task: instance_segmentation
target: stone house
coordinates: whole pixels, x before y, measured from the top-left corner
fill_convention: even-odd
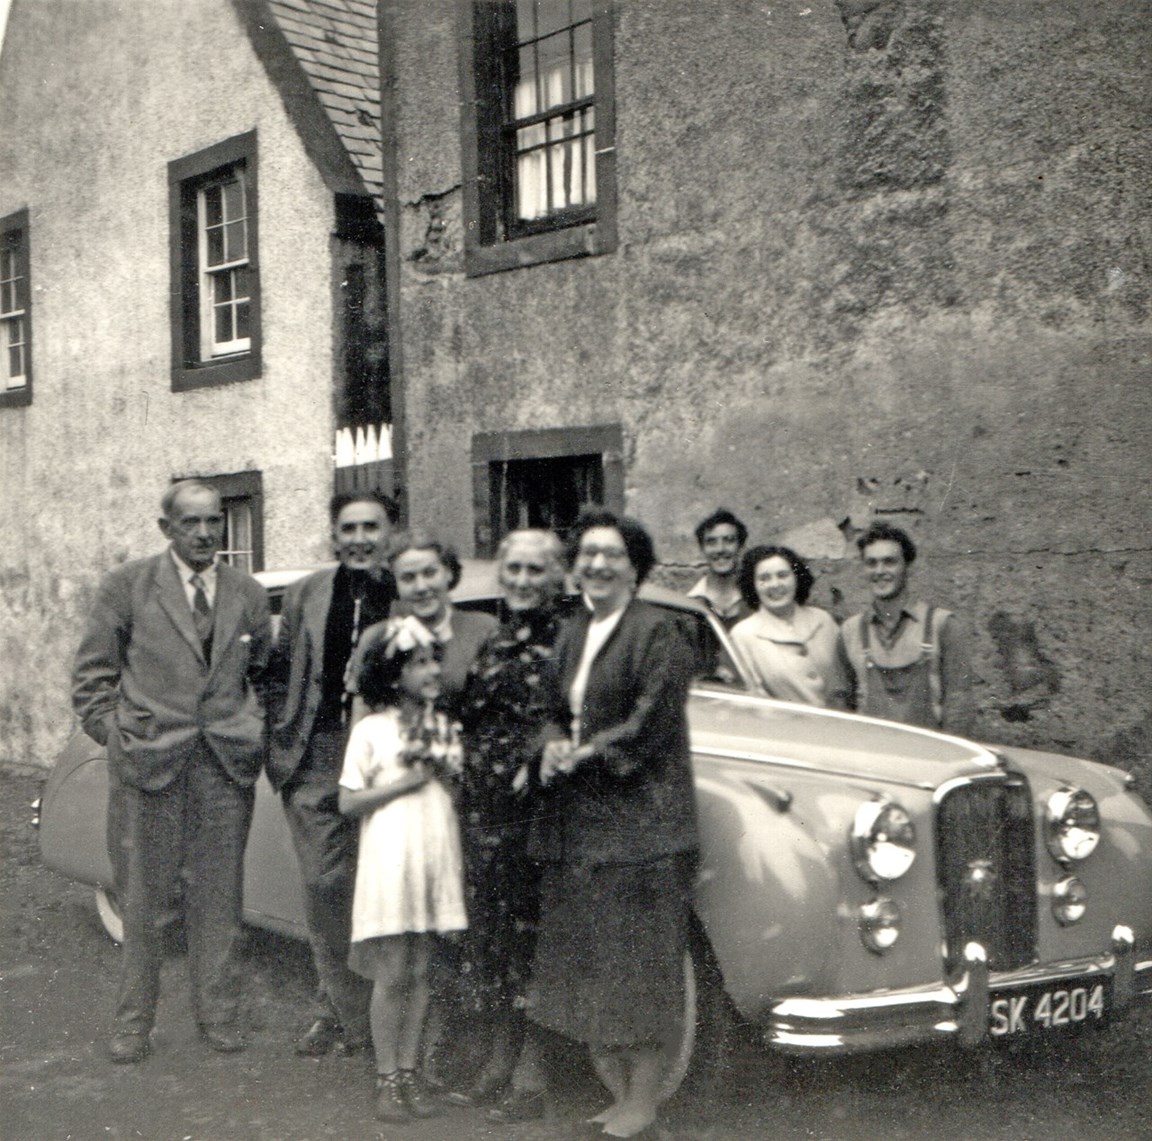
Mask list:
[[[48,764],[73,725],[68,697],[70,662],[95,585],[104,569],[162,548],[156,524],[159,496],[169,479],[195,475],[215,482],[225,494],[230,559],[252,569],[308,564],[327,555],[326,501],[337,479],[392,483],[389,462],[379,460],[390,414],[382,306],[381,152],[376,5],[362,0],[89,0],[14,0],[0,60],[0,218],[3,228],[3,372],[0,384],[0,524],[6,539],[0,574],[0,736],[4,759]],[[358,435],[360,465],[333,471],[335,443]]]
[[[556,0],[427,4],[381,3],[389,88],[383,106],[390,226],[392,378],[403,395],[404,479],[412,512],[483,552],[515,521],[563,521],[588,494],[622,506],[652,527],[668,582],[696,575],[692,525],[720,503],[744,517],[757,540],[785,540],[813,559],[821,574],[814,601],[846,614],[865,601],[852,539],[872,516],[903,523],[919,542],[918,589],[969,619],[975,638],[981,735],[1135,762],[1147,756],[1152,660],[1145,651],[1152,601],[1148,535],[1150,438],[1149,3],[1056,1],[974,5],[956,0],[824,0],[786,4],[756,0]]]
[[[696,573],[693,523],[720,503],[746,518],[755,539],[790,542],[820,571],[814,601],[846,614],[864,602],[852,538],[874,516],[905,524],[920,545],[917,589],[968,618],[975,640],[981,735],[1142,765],[1148,754],[1150,393],[1148,0],[1020,0],[978,7],[955,0],[508,0],[138,0],[134,3],[15,0],[0,69],[0,217],[28,265],[31,370],[25,392],[0,396],[0,521],[16,540],[3,562],[0,652],[27,667],[0,679],[0,736],[10,757],[46,760],[67,729],[67,664],[92,586],[105,566],[153,549],[156,490],[174,476],[260,474],[264,565],[291,566],[322,556],[334,429],[390,423],[395,460],[359,472],[397,487],[410,517],[481,554],[519,522],[565,523],[588,498],[628,509],[653,529],[666,582],[685,583]],[[236,163],[259,176],[258,302],[250,308],[249,376],[199,384],[237,361],[205,362],[178,237],[192,234],[202,177]],[[369,93],[374,9],[380,18],[380,103]]]

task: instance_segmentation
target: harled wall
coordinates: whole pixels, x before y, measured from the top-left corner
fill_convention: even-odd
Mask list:
[[[30,210],[34,372],[33,403],[0,412],[0,759],[48,765],[72,727],[68,672],[99,574],[119,562],[161,550],[158,499],[172,476],[261,470],[265,486],[265,559],[271,567],[300,565],[326,556],[326,501],[331,484],[333,346],[331,260],[332,202],[226,0],[16,0],[10,13],[0,70],[0,216],[25,206]],[[263,375],[257,380],[176,394],[170,391],[168,162],[254,128],[258,134],[259,260],[263,289]]]
[[[919,589],[968,617],[975,635],[981,735],[1147,765],[1152,672],[1149,549],[1150,372],[1149,269],[1149,3],[1126,0],[1029,0],[976,6],[956,0],[845,0],[783,5],[730,0],[622,0],[615,39],[620,246],[614,254],[468,279],[462,277],[456,15],[453,4],[397,4],[395,157],[401,214],[398,334],[403,340],[411,511],[468,546],[473,534],[468,446],[473,432],[620,422],[626,439],[627,507],[653,527],[669,581],[689,581],[694,521],[722,502],[749,520],[755,538],[791,541],[822,570],[816,601],[849,612],[865,600],[850,537],[877,513],[907,526],[920,544]]]

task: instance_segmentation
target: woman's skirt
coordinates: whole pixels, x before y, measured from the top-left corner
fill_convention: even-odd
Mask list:
[[[530,1018],[548,1029],[589,1044],[595,1052],[624,1047],[660,1047],[678,1037],[684,1001],[684,966],[696,853],[679,853],[648,862],[572,868],[562,864],[546,864],[542,879],[540,925],[526,1006]]]

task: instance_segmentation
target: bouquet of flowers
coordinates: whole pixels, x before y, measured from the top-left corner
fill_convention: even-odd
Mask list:
[[[409,765],[419,762],[427,766],[433,775],[442,780],[451,780],[459,776],[464,767],[464,752],[460,737],[460,726],[438,711],[430,701],[424,707],[415,723],[403,725],[406,743],[401,755],[402,760]]]

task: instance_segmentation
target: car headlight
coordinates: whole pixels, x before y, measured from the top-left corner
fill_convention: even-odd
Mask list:
[[[895,944],[900,934],[901,914],[899,906],[895,901],[885,898],[879,898],[861,905],[859,914],[860,934],[865,947],[873,953],[882,954]]]
[[[1054,885],[1052,896],[1052,907],[1053,915],[1060,924],[1066,926],[1076,923],[1084,916],[1087,908],[1087,890],[1081,881],[1074,876],[1065,878]]]
[[[1052,854],[1059,862],[1084,860],[1095,850],[1100,838],[1100,817],[1096,800],[1084,789],[1066,787],[1052,794],[1047,803],[1047,843]]]
[[[860,875],[869,882],[897,880],[907,872],[915,859],[915,827],[908,813],[897,803],[884,799],[866,802],[856,811],[851,838],[853,856]]]

